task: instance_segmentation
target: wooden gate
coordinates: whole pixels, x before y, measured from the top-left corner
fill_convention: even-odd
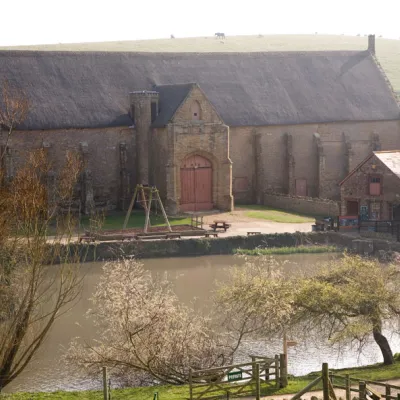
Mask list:
[[[196,211],[209,210],[213,208],[212,197],[212,166],[210,161],[203,157],[196,155],[189,157],[183,161],[180,172],[181,176],[181,194],[180,198],[181,208],[182,211]]]

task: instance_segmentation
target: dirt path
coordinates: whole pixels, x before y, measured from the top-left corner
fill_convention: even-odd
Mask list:
[[[291,394],[275,395],[262,397],[262,399],[275,400],[290,400],[296,393]],[[311,397],[316,397],[319,399],[323,399],[323,393],[320,389],[319,391],[312,391],[305,394],[300,398],[303,400],[311,400]],[[335,389],[335,393],[338,400],[340,398],[345,399],[346,397],[345,391],[340,389]],[[384,387],[371,384],[369,385],[372,389],[378,393],[384,394]],[[400,379],[391,380],[381,382],[386,383],[397,386],[400,386]],[[393,396],[397,396],[397,393],[400,393],[400,390],[392,389],[391,394]],[[239,400],[254,400],[256,397],[244,397]],[[351,398],[357,397],[358,393],[356,392],[352,392]],[[357,388],[357,385],[352,387]]]

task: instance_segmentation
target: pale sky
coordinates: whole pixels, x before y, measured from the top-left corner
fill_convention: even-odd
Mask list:
[[[59,43],[169,38],[172,33],[177,37],[210,36],[219,31],[227,35],[258,34],[286,34],[317,33],[360,35],[372,33],[389,38],[400,39],[400,0],[240,0],[62,0],[0,0],[0,45],[17,45]]]

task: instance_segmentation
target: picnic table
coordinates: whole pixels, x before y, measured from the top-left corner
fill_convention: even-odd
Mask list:
[[[232,225],[225,222],[227,221],[221,220],[216,220],[213,222],[214,223],[209,225],[211,229],[215,232],[218,229],[224,229],[225,233],[230,226]]]

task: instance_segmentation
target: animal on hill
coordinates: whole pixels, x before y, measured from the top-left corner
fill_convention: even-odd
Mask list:
[[[215,33],[215,37],[217,38],[224,39],[226,38],[224,33],[220,32],[216,32],[218,33]]]

